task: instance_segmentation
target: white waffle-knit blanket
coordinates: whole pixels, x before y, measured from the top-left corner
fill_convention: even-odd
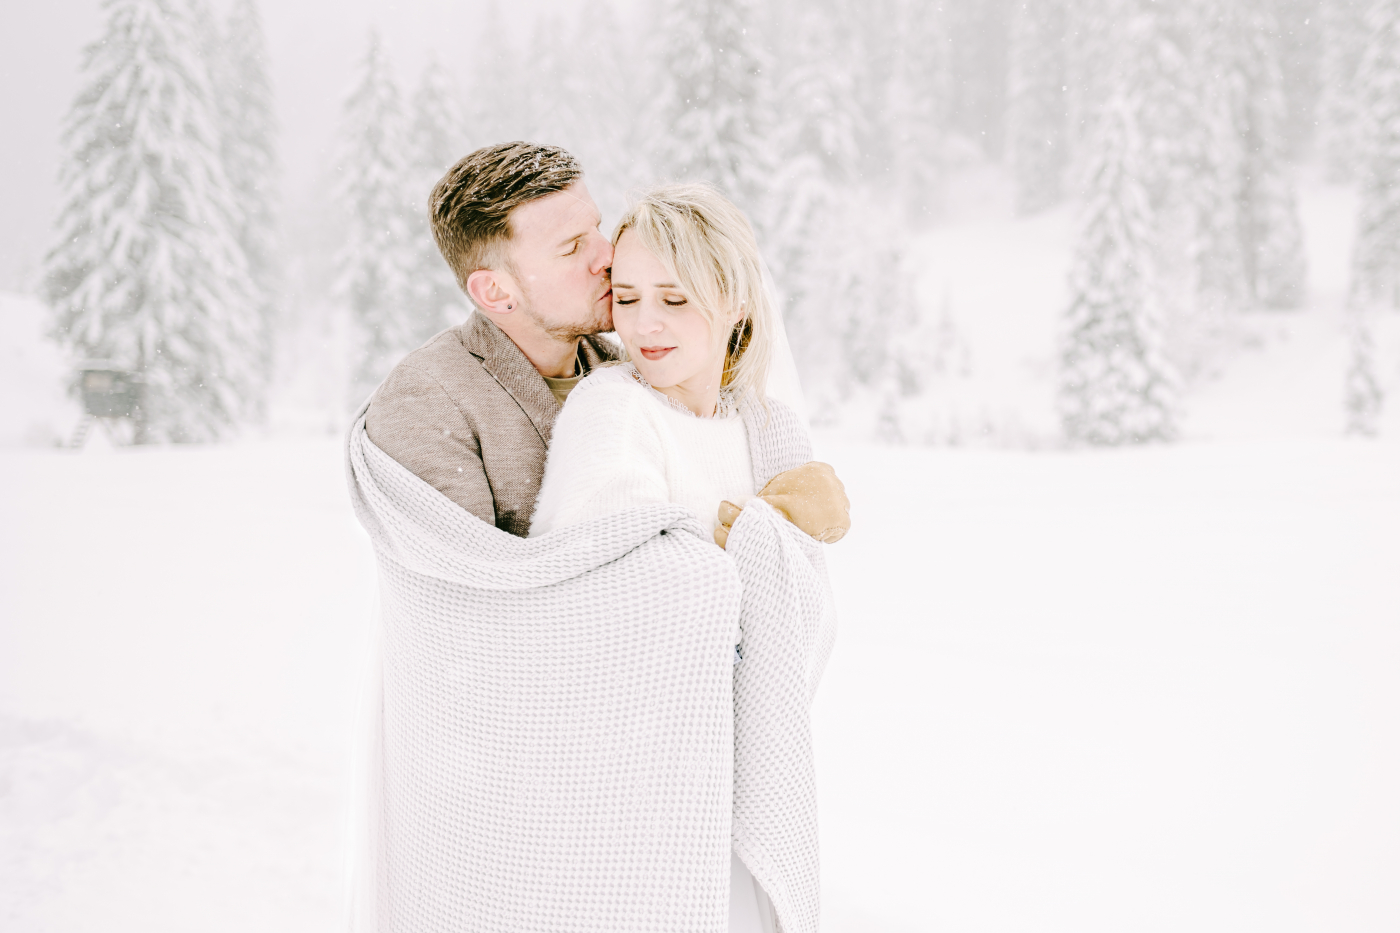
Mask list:
[[[625,933],[725,933],[731,845],[768,893],[783,933],[818,930],[817,826],[808,709],[834,637],[834,614],[820,546],[757,499],[743,510],[722,552],[694,516],[679,506],[643,507],[526,540],[509,535],[469,514],[375,447],[365,435],[362,410],[348,438],[347,462],[353,507],[373,542],[380,573],[379,637],[383,684],[370,696],[376,724],[366,815],[368,826],[356,893],[356,926],[384,933]],[[811,458],[805,433],[791,412],[775,403],[771,419],[759,407],[745,408],[757,483]]]

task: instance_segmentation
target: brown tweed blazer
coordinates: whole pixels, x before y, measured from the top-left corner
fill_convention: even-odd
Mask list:
[[[393,458],[462,507],[510,534],[526,537],[543,474],[552,425],[561,407],[537,370],[508,336],[477,311],[464,324],[445,330],[405,357],[374,393],[365,418],[368,438]],[[615,346],[596,336],[580,340],[580,353],[588,369],[620,356]]]

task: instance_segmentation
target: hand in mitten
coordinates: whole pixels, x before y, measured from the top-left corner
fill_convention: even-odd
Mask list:
[[[781,515],[818,541],[833,543],[841,539],[850,528],[849,503],[843,484],[829,465],[814,460],[773,477],[758,495]],[[714,534],[715,542],[724,548],[733,523],[743,509],[742,505],[726,501],[719,506],[719,525]]]

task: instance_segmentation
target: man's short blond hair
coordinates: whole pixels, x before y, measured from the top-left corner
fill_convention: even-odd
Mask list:
[[[614,247],[624,232],[631,230],[670,273],[711,323],[737,310],[741,316],[729,335],[721,384],[750,393],[755,399],[764,400],[776,325],[776,309],[765,283],[763,264],[753,230],[744,214],[716,189],[703,183],[661,185],[639,194],[623,216],[613,237]]]
[[[467,281],[473,272],[486,269],[513,273],[508,247],[513,233],[509,217],[518,206],[566,189],[582,177],[582,170],[576,159],[563,148],[517,141],[482,147],[459,160],[435,186],[430,196],[429,215],[435,241],[463,291],[467,293]]]

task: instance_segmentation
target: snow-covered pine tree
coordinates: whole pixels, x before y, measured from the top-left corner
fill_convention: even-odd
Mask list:
[[[1066,7],[1065,43],[1065,102],[1069,168],[1065,174],[1068,179],[1080,179],[1094,133],[1093,119],[1101,110],[1117,81],[1116,67],[1108,63],[1115,62],[1121,50],[1119,24],[1123,18],[1121,11],[1123,0],[1064,0]]]
[[[422,202],[422,213],[426,216],[428,212],[427,202],[432,188],[448,169],[468,153],[466,126],[456,80],[435,54],[430,53],[412,99],[409,141],[412,197]]]
[[[782,44],[776,69],[776,98],[788,103],[779,113],[769,143],[778,155],[773,218],[765,256],[776,279],[782,283],[789,307],[803,307],[811,314],[823,303],[809,303],[823,290],[808,263],[819,247],[818,240],[832,236],[837,221],[834,214],[838,192],[855,183],[861,152],[856,140],[864,128],[855,101],[853,58],[845,54],[838,28],[843,0],[820,0],[816,2],[789,2],[780,12],[791,40]]]
[[[235,0],[227,20],[220,58],[222,64],[216,89],[220,105],[224,163],[238,215],[237,238],[246,258],[255,298],[265,318],[265,333],[269,340],[277,324],[274,308],[280,285],[279,239],[276,207],[278,163],[275,144],[276,130],[271,86],[268,78],[266,44],[256,0]]]
[[[824,178],[848,183],[858,175],[863,152],[858,139],[883,128],[884,120],[872,120],[872,114],[862,112],[859,97],[862,85],[868,82],[873,63],[864,31],[869,24],[856,18],[853,0],[788,0],[778,8],[787,41],[777,44],[776,99],[785,102],[778,115],[783,160],[800,156],[816,161]],[[870,95],[872,105],[889,96],[882,91]],[[885,5],[885,11],[892,0],[877,0]],[[931,56],[939,50],[929,49]]]
[[[1378,432],[1378,423],[1385,396],[1376,374],[1375,344],[1372,326],[1372,312],[1366,309],[1352,309],[1349,316],[1348,329],[1350,359],[1345,379],[1345,429],[1348,434],[1374,437]]]
[[[1358,114],[1360,203],[1352,266],[1351,304],[1372,309],[1400,309],[1400,0],[1373,0],[1365,22],[1369,38],[1358,74]]]
[[[804,151],[819,153],[829,169],[839,166],[845,182],[867,186],[866,198],[898,199],[909,181],[936,191],[946,137],[951,80],[947,36],[935,34],[943,15],[936,7],[913,16],[909,0],[788,0],[775,17],[783,24],[782,40],[775,45],[781,77],[777,96],[783,125],[804,124]],[[914,207],[911,213],[923,215],[923,207]]]
[[[1368,39],[1357,74],[1357,132],[1359,157],[1356,163],[1361,195],[1352,261],[1349,305],[1352,358],[1347,380],[1348,431],[1373,435],[1384,395],[1375,370],[1373,320],[1379,314],[1400,309],[1400,0],[1373,0],[1364,19]]]
[[[1212,125],[1208,132],[1207,170],[1212,177],[1201,189],[1206,198],[1198,228],[1205,240],[1200,247],[1202,286],[1226,302],[1269,307],[1295,307],[1303,298],[1307,272],[1293,180],[1285,159],[1285,104],[1278,58],[1278,30],[1268,0],[1228,0],[1206,7],[1202,47],[1205,72],[1211,76],[1202,110]],[[1226,278],[1235,274],[1234,255],[1243,281],[1238,288]]]
[[[1174,379],[1163,354],[1152,280],[1152,215],[1142,167],[1143,146],[1135,119],[1140,103],[1121,90],[1110,99],[1095,120],[1097,135],[1088,169],[1083,222],[1070,277],[1070,298],[1062,340],[1059,407],[1066,438],[1075,444],[1120,445],[1172,439],[1176,435]]]
[[[586,172],[585,179],[609,226],[625,208],[626,192],[641,179],[651,176],[648,147],[636,143],[642,136],[650,89],[648,82],[640,81],[618,46],[632,35],[606,0],[599,0],[579,9],[579,17],[568,50],[561,91],[563,100],[578,102],[568,112],[566,145],[576,148]]]
[[[776,157],[771,143],[776,121],[769,57],[762,44],[754,0],[667,0],[658,45],[664,51],[658,107],[662,129],[655,137],[654,162],[664,178],[710,181],[745,211],[759,234],[760,245],[767,245]]]
[[[1318,147],[1322,155],[1329,181],[1348,182],[1354,177],[1356,150],[1357,69],[1366,43],[1364,17],[1367,0],[1321,0],[1319,14],[1321,22],[1321,98],[1318,105]]]
[[[529,71],[533,71],[534,55],[513,45],[509,29],[503,24],[497,2],[488,2],[485,6],[477,34],[492,39],[475,47],[466,67],[465,112],[474,137],[484,145],[504,141],[530,138],[529,84],[522,76],[522,61],[530,61]]]
[[[936,7],[941,13],[952,58],[949,68],[951,92],[948,107],[948,127],[979,147],[987,158],[998,160],[1002,157],[1005,141],[1010,17],[1013,0],[948,0],[935,4],[920,0],[902,0],[906,3]]]
[[[1143,178],[1156,213],[1186,199],[1183,190],[1191,184],[1191,164],[1199,145],[1199,124],[1195,117],[1201,90],[1189,60],[1187,36],[1191,25],[1183,7],[1157,3],[1152,0],[1129,0],[1122,4],[1121,60],[1114,70],[1140,104],[1138,124],[1143,142]]]
[[[1064,5],[1064,74],[1063,105],[1065,112],[1066,178],[1082,179],[1097,133],[1096,119],[1112,95],[1128,85],[1143,109],[1138,116],[1147,173],[1178,168],[1193,132],[1194,96],[1198,90],[1192,76],[1196,63],[1189,60],[1189,39],[1200,0],[1168,4],[1147,0],[1056,0]],[[1155,202],[1166,178],[1143,178]]]
[[[58,241],[46,258],[44,287],[54,312],[53,335],[76,356],[107,359],[143,375],[144,403],[137,417],[137,442],[212,440],[247,414],[262,392],[263,322],[249,288],[248,266],[237,238],[238,213],[221,157],[218,115],[192,10],[178,0],[109,0],[103,37],[85,50],[82,88],[66,120]]]
[[[1008,98],[1008,147],[1015,188],[1015,208],[1019,214],[1032,214],[1058,203],[1062,195],[1062,178],[1066,163],[1066,5],[1064,0],[1021,0],[1013,6],[1010,36],[1011,47]]]
[[[1213,316],[1198,320],[1193,283],[1196,259],[1191,252],[1195,207],[1201,184],[1199,176],[1203,123],[1199,118],[1200,83],[1189,57],[1192,7],[1157,3],[1150,0],[1127,0],[1118,5],[1121,18],[1112,38],[1117,60],[1105,69],[1139,102],[1136,117],[1142,143],[1141,172],[1152,210],[1153,288],[1163,330],[1164,351],[1183,381],[1202,371],[1219,324]]]
[[[1318,118],[1318,106],[1321,90],[1321,64],[1322,42],[1320,17],[1322,0],[1274,0],[1273,6],[1278,28],[1278,56],[1282,79],[1282,94],[1284,101],[1283,151],[1287,160],[1295,162],[1309,154],[1316,137]]]
[[[570,38],[570,25],[563,16],[544,15],[535,20],[528,42],[530,68],[521,89],[525,105],[528,129],[521,138],[561,145],[560,129],[567,119],[567,112],[573,102],[561,99],[560,90],[566,75],[568,54],[566,46]]]
[[[789,0],[774,10],[783,27],[783,41],[776,46],[779,110],[772,140],[778,158],[772,226],[765,253],[779,285],[794,355],[807,383],[810,407],[817,418],[834,418],[860,387],[884,400],[889,437],[903,429],[895,414],[918,388],[920,341],[911,338],[920,317],[905,256],[911,221],[923,221],[936,203],[946,129],[949,60],[941,11],[934,5],[885,0],[856,4],[849,0]]]
[[[626,32],[607,2],[598,2],[579,6],[572,18],[546,17],[538,21],[534,40],[530,116],[533,125],[528,138],[563,146],[577,157],[585,169],[585,183],[608,224],[621,213],[627,189],[649,176],[647,151],[635,141],[648,137],[639,125],[650,88],[647,82],[624,74],[619,50],[627,47]]]
[[[936,214],[941,201],[946,162],[949,115],[952,93],[952,61],[946,13],[938,4],[921,2],[897,3],[890,19],[896,30],[888,46],[890,67],[883,111],[888,122],[888,176],[894,200],[904,206],[904,220],[914,226],[926,225]]]
[[[1288,143],[1287,106],[1278,55],[1278,27],[1266,0],[1254,0],[1253,35],[1259,69],[1250,113],[1243,126],[1243,144],[1245,159],[1243,228],[1245,269],[1255,303],[1267,308],[1292,308],[1301,305],[1305,297],[1308,272],[1295,184],[1287,159]]]
[[[772,144],[779,157],[773,202],[775,206],[765,254],[779,287],[793,353],[809,387],[809,403],[818,418],[832,414],[835,405],[849,395],[849,386],[865,377],[870,352],[879,355],[890,330],[881,318],[887,307],[872,308],[871,293],[853,289],[851,277],[858,269],[869,273],[879,257],[886,257],[891,225],[902,229],[903,209],[889,190],[874,187],[860,177],[867,170],[889,187],[898,160],[892,155],[900,132],[893,120],[871,120],[890,100],[891,70],[874,77],[870,61],[853,48],[883,47],[884,39],[870,34],[872,21],[888,25],[893,4],[885,0],[871,19],[852,18],[846,0],[784,3],[777,14],[785,26],[786,41],[779,46],[777,99],[787,102],[778,114]],[[845,340],[857,317],[865,322],[860,352],[849,353]],[[883,235],[879,242],[860,235],[874,228]],[[870,95],[868,108],[856,100],[862,92]],[[863,152],[858,139],[869,141],[871,151]]]
[[[408,147],[410,161],[406,199],[409,210],[408,246],[411,262],[403,311],[411,344],[419,345],[443,328],[464,320],[469,314],[467,301],[437,246],[429,222],[428,201],[432,188],[451,166],[468,151],[464,136],[465,124],[454,78],[435,56],[430,56],[413,97]]]
[[[1201,1],[1191,5],[1195,20],[1195,39],[1191,52],[1191,67],[1202,76],[1196,119],[1186,125],[1192,173],[1184,190],[1193,201],[1190,252],[1195,270],[1195,309],[1201,320],[1222,320],[1251,302],[1246,277],[1241,233],[1242,212],[1237,183],[1244,170],[1244,158],[1239,145],[1234,102],[1242,93],[1240,75],[1227,73],[1214,48],[1234,40],[1219,22],[1219,14]]]
[[[914,292],[914,277],[907,268],[908,228],[878,212],[863,209],[857,197],[848,197],[843,210],[841,231],[826,258],[833,271],[826,276],[837,307],[844,309],[837,345],[849,379],[858,384],[883,389],[887,395],[909,396],[918,392],[924,355],[932,350],[916,339],[921,315]]]
[[[416,206],[408,196],[408,169],[406,135],[401,99],[386,52],[377,32],[372,31],[357,81],[344,106],[337,200],[348,208],[344,242],[337,258],[337,291],[347,303],[358,328],[361,347],[353,391],[357,396],[369,391],[389,371],[400,356],[416,346],[417,325],[404,312],[413,262],[409,242]]]

